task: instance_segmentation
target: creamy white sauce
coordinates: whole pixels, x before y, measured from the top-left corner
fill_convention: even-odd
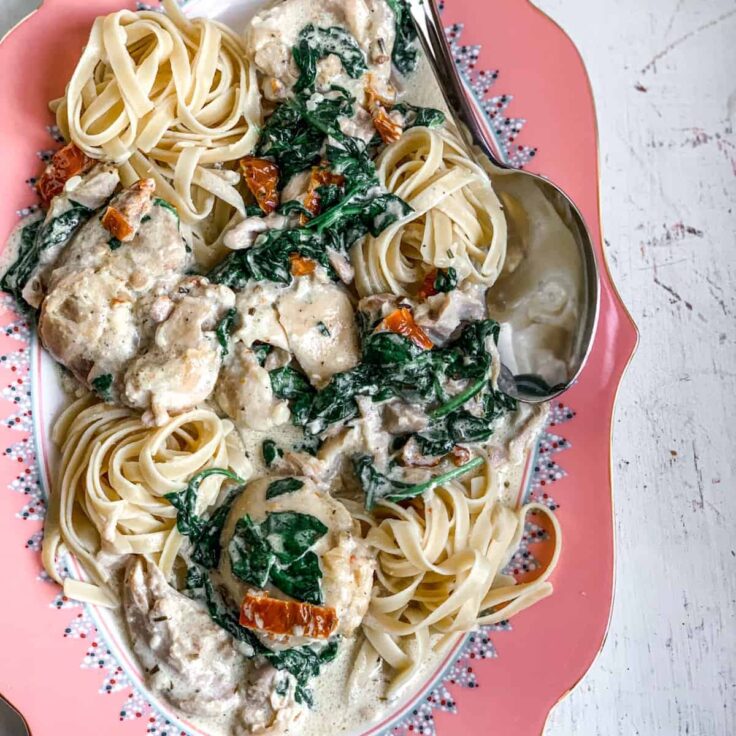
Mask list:
[[[257,478],[270,472],[263,459],[262,448],[264,440],[272,439],[281,450],[290,450],[300,445],[303,440],[303,430],[289,423],[265,431],[247,430],[238,430],[247,456],[253,465],[253,478]]]
[[[354,660],[361,640],[357,639],[342,645],[340,654],[333,663],[324,669],[324,676],[314,681],[313,685],[316,707],[305,717],[299,736],[325,736],[329,734],[346,734],[362,732],[378,722],[411,692],[412,688],[398,701],[387,701],[385,694],[388,681],[380,669],[367,680],[352,688],[348,688]],[[427,676],[435,670],[443,658],[444,653],[430,655],[416,677],[416,684],[423,682]]]

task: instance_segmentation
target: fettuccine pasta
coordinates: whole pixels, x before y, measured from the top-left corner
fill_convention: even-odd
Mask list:
[[[499,275],[505,258],[507,230],[502,208],[488,177],[481,167],[469,158],[457,138],[449,130],[418,127],[407,131],[398,141],[388,146],[376,161],[379,179],[384,186],[409,204],[414,212],[389,227],[376,237],[369,236],[354,246],[350,256],[356,271],[355,284],[361,296],[389,292],[403,296],[415,296],[432,269],[455,269],[458,278],[490,287]]]
[[[168,493],[182,490],[191,476],[208,467],[235,467],[244,475],[248,474],[248,463],[231,437],[232,424],[207,409],[196,409],[180,415],[161,427],[146,427],[138,414],[124,408],[110,406],[88,395],[76,401],[64,411],[53,428],[52,440],[60,447],[61,456],[51,493],[43,546],[43,563],[48,574],[63,585],[68,596],[104,604],[116,601],[116,596],[109,584],[112,570],[126,555],[143,555],[153,557],[166,575],[171,573],[182,539],[176,528],[176,510],[164,496]],[[67,577],[62,581],[55,562],[63,546],[73,554],[92,582],[87,584]],[[204,479],[200,486],[197,503],[199,511],[207,509],[217,498],[224,476],[215,475]]]
[[[481,625],[490,625],[506,619],[552,593],[552,585],[546,581],[554,569],[562,547],[558,522],[545,506],[533,502],[515,510],[501,502],[496,475],[488,461],[483,473],[465,482],[451,482],[435,489],[407,508],[384,500],[376,511],[376,525],[368,532],[367,541],[378,553],[377,583],[363,629],[366,639],[358,658],[358,669],[368,672],[379,657],[394,670],[388,696],[394,695],[409,682],[432,652],[442,649],[461,635]],[[551,560],[540,576],[532,582],[518,583],[503,571],[520,542],[526,518],[529,513],[547,515],[554,529],[555,549]]]
[[[219,22],[200,18],[192,20],[185,17],[174,0],[163,0],[166,14],[149,11],[132,12],[127,9],[96,19],[84,51],[63,96],[52,103],[61,133],[91,157],[119,164],[124,186],[143,178],[155,179],[158,195],[175,205],[195,244],[212,244],[234,211],[244,216],[243,198],[237,188],[241,176],[226,166],[253,151],[262,119],[256,75],[235,32]],[[202,261],[212,261],[216,257],[200,247]]]

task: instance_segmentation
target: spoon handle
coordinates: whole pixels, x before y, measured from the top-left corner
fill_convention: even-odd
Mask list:
[[[462,134],[466,137],[468,143],[479,147],[495,166],[502,168],[510,168],[501,161],[496,142],[488,126],[485,116],[472,98],[458,70],[446,39],[441,17],[435,0],[409,0],[412,18],[424,51],[438,81],[447,105]]]

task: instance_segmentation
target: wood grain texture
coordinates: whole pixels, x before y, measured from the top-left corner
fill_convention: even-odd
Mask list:
[[[734,533],[736,447],[730,427],[736,408],[736,218],[733,211],[736,200],[736,3],[731,0],[539,0],[536,4],[562,25],[580,49],[590,74],[597,105],[601,145],[603,226],[607,253],[616,283],[641,332],[641,344],[623,384],[618,400],[614,437],[614,465],[617,544],[617,587],[610,633],[600,658],[576,690],[555,709],[548,723],[547,736],[586,735],[729,736],[736,733],[736,543]]]
[[[735,0],[539,0],[536,4],[562,25],[580,49],[590,74],[598,108],[602,171],[602,210],[607,252],[614,278],[642,333],[641,345],[620,392],[614,433],[614,466],[617,533],[617,589],[610,634],[599,659],[575,691],[553,711],[545,736],[730,736],[736,732],[736,502],[736,447],[729,424],[736,411],[736,135],[736,4]],[[0,0],[0,35],[38,4],[35,0]],[[0,734],[13,734],[0,707]]]

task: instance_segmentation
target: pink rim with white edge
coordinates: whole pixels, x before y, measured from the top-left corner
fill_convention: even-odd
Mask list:
[[[555,508],[564,531],[563,555],[553,578],[555,594],[507,624],[471,633],[412,697],[363,733],[432,736],[493,733],[517,736],[540,736],[551,707],[579,681],[602,646],[610,614],[614,561],[610,442],[613,407],[618,384],[636,346],[637,332],[613,286],[603,254],[598,203],[598,160],[595,112],[589,82],[577,50],[561,30],[526,0],[448,0],[444,12],[448,35],[461,70],[485,108],[507,160],[551,177],[575,199],[592,232],[602,272],[600,321],[592,354],[578,383],[554,407],[550,421],[531,460],[524,493]],[[116,732],[168,736],[198,732],[176,718],[141,687],[139,673],[118,647],[115,635],[93,609],[66,601],[42,573],[40,554],[48,431],[40,411],[51,375],[43,366],[28,324],[5,297],[0,304],[0,555],[5,593],[0,611],[0,646],[5,666],[0,668],[0,693],[22,713],[33,736]],[[0,46],[0,138],[4,146],[4,170],[0,185],[0,237],[2,241],[36,200],[30,185],[44,157],[57,146],[47,103],[62,92],[95,16],[121,8],[122,0],[45,0],[43,6],[6,37]],[[522,547],[511,564],[516,572],[534,571],[546,532],[529,522]]]

